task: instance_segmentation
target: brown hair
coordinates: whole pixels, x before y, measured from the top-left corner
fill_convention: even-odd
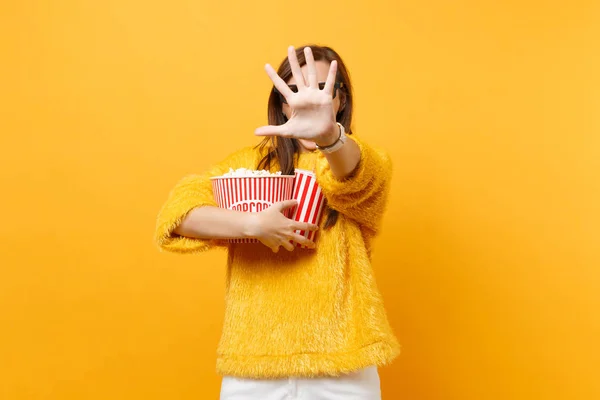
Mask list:
[[[305,46],[311,48],[315,61],[337,61],[337,72],[336,81],[344,84],[337,92],[340,97],[340,108],[335,119],[344,126],[347,134],[351,134],[351,126],[353,107],[352,87],[347,69],[339,54],[329,47],[313,45],[308,45],[296,48],[296,54],[300,66],[304,66],[306,62],[304,51]],[[277,161],[283,174],[290,175],[294,174],[296,156],[300,153],[300,144],[297,139],[278,137],[267,137],[257,146],[262,150],[270,145],[271,149],[259,162],[258,169],[269,169],[273,161]],[[283,112],[280,96],[272,90],[268,100],[268,125],[283,125],[287,120]],[[280,65],[277,71],[278,75],[286,82],[292,77],[292,71],[287,57]],[[324,227],[327,228],[332,226],[337,222],[338,214],[337,210],[329,209]]]

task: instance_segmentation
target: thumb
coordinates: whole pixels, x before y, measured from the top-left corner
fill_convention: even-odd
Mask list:
[[[258,136],[285,136],[286,128],[285,130],[286,124],[282,124],[284,125],[274,125],[264,126],[260,127],[255,130],[255,135]]]
[[[277,211],[282,212],[288,209],[290,209],[294,207],[298,204],[297,200],[286,200],[284,201],[278,202],[273,205],[277,210]]]

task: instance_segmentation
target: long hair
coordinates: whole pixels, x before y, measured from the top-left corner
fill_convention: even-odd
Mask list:
[[[352,87],[347,69],[339,54],[329,47],[314,45],[307,45],[296,49],[296,56],[301,67],[307,64],[304,52],[305,47],[311,48],[315,61],[325,61],[331,63],[334,59],[338,63],[336,81],[344,84],[337,93],[340,98],[340,108],[335,119],[344,126],[347,134],[352,134],[351,126],[353,107]],[[274,137],[266,137],[258,146],[262,152],[267,146],[271,148],[258,164],[258,169],[270,169],[272,163],[276,161],[284,175],[294,175],[295,161],[300,152],[301,146],[298,140],[292,138]],[[272,90],[268,100],[268,125],[283,125],[287,120],[283,112],[282,103],[279,95]],[[286,82],[292,77],[291,65],[286,57],[277,70],[278,75]],[[338,211],[329,208],[324,228],[330,228],[336,223],[338,216]]]

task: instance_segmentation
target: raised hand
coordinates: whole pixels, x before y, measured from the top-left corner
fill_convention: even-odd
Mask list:
[[[331,62],[326,82],[322,91],[319,87],[316,64],[310,47],[304,48],[307,70],[307,79],[305,80],[293,46],[289,46],[288,51],[288,58],[294,79],[298,88],[298,92],[293,92],[283,79],[279,77],[271,65],[267,64],[265,68],[268,75],[279,92],[283,95],[291,110],[291,116],[285,124],[277,126],[271,125],[257,128],[255,134],[259,136],[277,136],[308,140],[325,147],[335,141],[339,134],[334,112],[332,99],[337,70],[337,64],[335,60]]]

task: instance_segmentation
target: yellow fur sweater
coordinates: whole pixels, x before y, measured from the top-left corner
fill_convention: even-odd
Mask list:
[[[351,136],[361,149],[361,161],[350,178],[339,180],[332,175],[327,159],[319,152],[301,153],[296,160],[296,168],[314,170],[329,207],[339,211],[338,221],[332,228],[322,229],[328,210],[324,212],[316,239],[316,249],[296,249],[292,252],[281,250],[276,254],[262,244],[232,244],[211,240],[200,240],[177,236],[173,231],[191,209],[202,206],[216,206],[209,177],[223,175],[230,167],[255,169],[262,155],[255,148],[246,148],[232,155],[203,174],[186,177],[175,186],[158,216],[156,240],[161,249],[182,253],[198,253],[214,247],[225,247],[228,252],[226,283],[226,308],[222,335],[218,349],[217,369],[220,374],[248,378],[308,377],[337,375],[370,366],[387,364],[399,354],[399,345],[389,325],[370,261],[372,239],[378,232],[388,193],[392,169],[389,157]]]

